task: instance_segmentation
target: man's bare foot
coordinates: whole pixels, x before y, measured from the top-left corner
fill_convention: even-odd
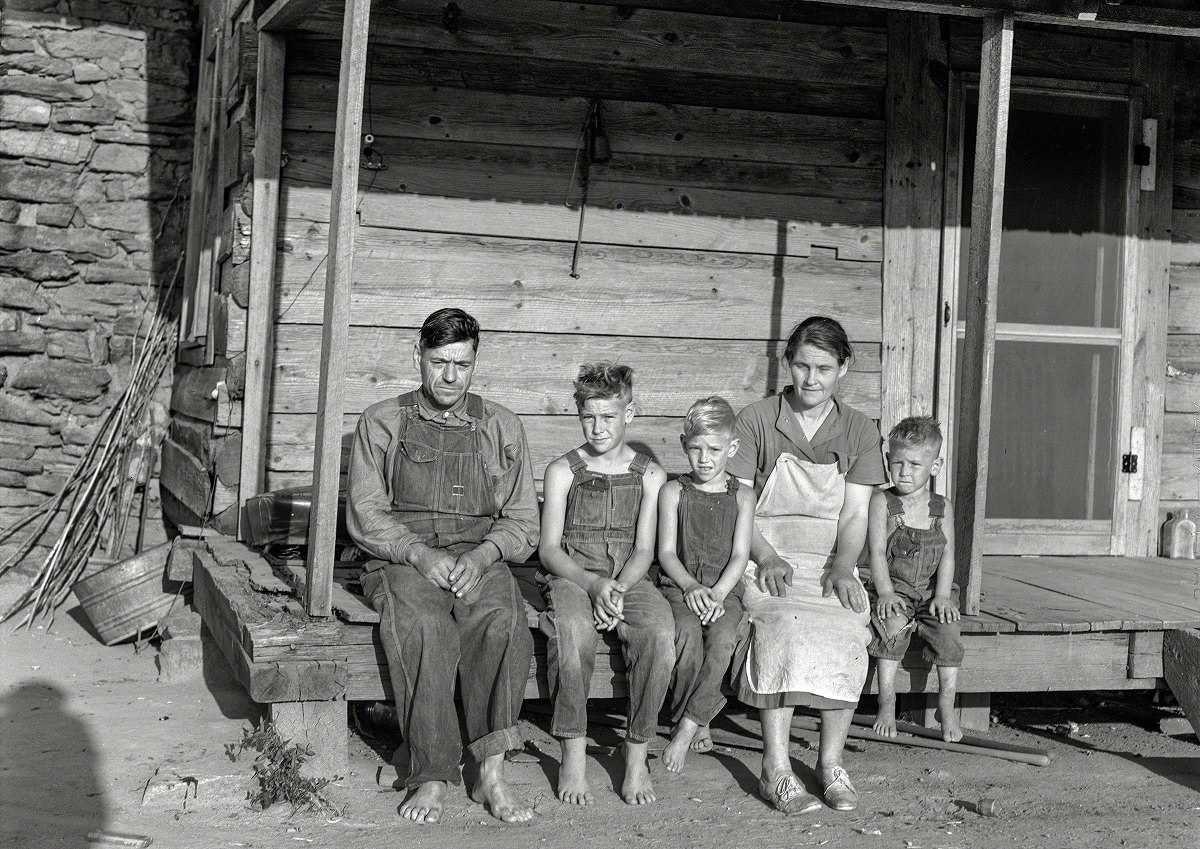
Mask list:
[[[441,781],[428,781],[419,785],[405,801],[398,808],[400,816],[420,824],[433,824],[439,822],[443,809],[443,800],[447,784]]]
[[[706,753],[712,751],[714,746],[709,726],[704,725],[699,727],[694,737],[690,746],[691,751],[699,753]]]
[[[896,708],[896,698],[894,694],[887,696],[881,694],[878,698],[878,711],[872,727],[874,731],[882,737],[893,738],[897,737],[895,706]]]
[[[683,717],[676,726],[671,739],[663,753],[663,761],[666,769],[673,773],[682,773],[688,751],[691,749],[695,737],[698,731],[702,730],[694,720]]]
[[[657,800],[649,774],[647,759],[648,743],[631,743],[627,739],[624,745],[625,755],[625,773],[622,789],[622,797],[627,804],[634,805],[648,804]]]
[[[939,703],[937,711],[937,718],[942,727],[942,739],[947,742],[959,742],[963,736],[958,714],[954,707],[955,694],[951,692],[946,699],[943,694],[939,694]]]
[[[595,799],[586,777],[586,737],[562,739],[562,759],[559,772],[557,796],[560,801],[577,805],[591,805]]]
[[[479,778],[471,793],[472,800],[485,806],[493,816],[505,823],[520,823],[530,821],[534,815],[532,807],[518,798],[504,776],[504,753],[485,758],[481,764]]]

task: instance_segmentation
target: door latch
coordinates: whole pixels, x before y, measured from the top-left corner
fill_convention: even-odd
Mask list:
[[[1135,474],[1138,470],[1138,454],[1123,454],[1121,462],[1121,472],[1127,474]]]

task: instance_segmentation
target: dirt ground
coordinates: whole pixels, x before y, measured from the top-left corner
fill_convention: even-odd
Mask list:
[[[897,849],[968,847],[1200,847],[1200,748],[1194,735],[1172,737],[1159,731],[1159,719],[1182,715],[1147,693],[1042,694],[994,700],[991,738],[1046,749],[1055,759],[1046,767],[868,741],[850,741],[845,762],[863,797],[859,811],[785,818],[754,797],[759,742],[754,714],[732,709],[715,727],[716,752],[690,757],[684,776],[668,776],[657,759],[651,763],[659,802],[643,808],[628,807],[612,789],[620,779],[615,720],[597,710],[590,767],[598,802],[586,810],[557,803],[552,791],[558,755],[537,702],[526,711],[531,745],[508,767],[511,780],[536,806],[537,818],[528,826],[502,826],[456,790],[440,826],[414,826],[398,819],[395,771],[381,754],[392,741],[379,727],[351,736],[351,773],[327,790],[344,811],[339,817],[295,812],[279,804],[260,814],[246,807],[252,760],[231,761],[224,752],[259,715],[256,708],[215,665],[182,683],[159,683],[154,646],[136,652],[131,643],[107,648],[94,639],[77,609],[61,612],[53,628],[0,634],[0,843],[24,849],[88,846],[85,835],[97,829],[151,836],[155,847],[421,847],[455,849],[468,846],[576,849],[583,847],[885,847]],[[798,771],[812,788],[815,732],[796,731],[794,750]],[[983,817],[975,808],[981,797],[998,800],[998,815]]]

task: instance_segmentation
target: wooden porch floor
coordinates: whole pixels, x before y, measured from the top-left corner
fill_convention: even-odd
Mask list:
[[[987,633],[1021,632],[1064,633],[1094,631],[1154,631],[1200,627],[1200,561],[1161,558],[984,556],[980,615],[964,622],[964,632]]]

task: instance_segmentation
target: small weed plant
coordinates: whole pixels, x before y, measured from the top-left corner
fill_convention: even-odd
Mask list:
[[[247,799],[252,810],[263,811],[278,802],[290,804],[293,815],[299,811],[314,812],[329,816],[340,817],[345,814],[324,795],[323,790],[329,783],[329,779],[313,779],[299,774],[302,765],[314,756],[312,749],[283,739],[273,724],[264,718],[253,729],[244,727],[241,742],[225,744],[226,755],[234,762],[248,749],[258,753],[253,762],[253,771],[258,787],[247,792]]]

